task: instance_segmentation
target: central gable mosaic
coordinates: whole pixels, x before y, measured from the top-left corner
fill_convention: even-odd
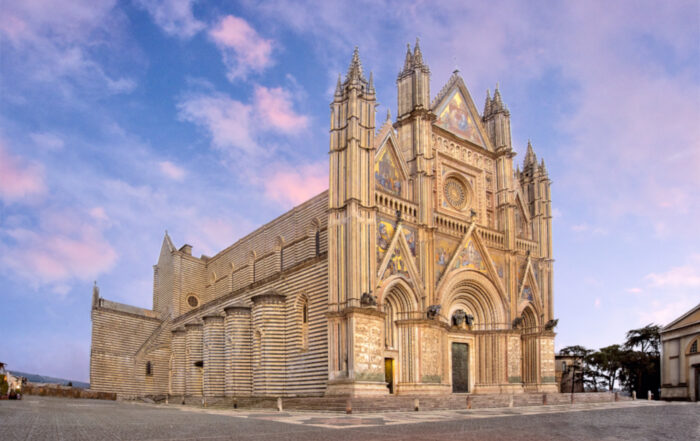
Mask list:
[[[451,96],[439,110],[437,124],[441,127],[451,132],[460,137],[480,146],[484,146],[484,141],[479,131],[474,118],[467,106],[464,98],[458,89],[454,89]]]
[[[402,184],[402,177],[398,165],[397,160],[391,152],[389,148],[384,148],[376,159],[374,167],[375,177],[377,187],[382,189],[397,196],[401,196]]]

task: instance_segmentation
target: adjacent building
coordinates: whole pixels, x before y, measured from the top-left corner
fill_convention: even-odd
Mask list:
[[[514,165],[509,112],[497,87],[480,114],[457,71],[435,97],[430,94],[430,72],[418,44],[408,51],[397,79],[398,97],[397,115],[375,126],[376,93],[371,72],[367,80],[356,49],[344,79],[339,78],[330,110],[329,188],[211,257],[195,257],[189,245],[176,246],[168,235],[164,237],[153,279],[153,309],[148,310],[109,301],[94,293],[92,311],[91,389],[129,396],[157,394],[214,401],[239,396],[289,396],[557,392],[554,361],[551,198],[549,174],[529,143],[522,167]]]
[[[698,349],[700,342],[700,304],[699,304],[663,328],[660,333],[662,346],[661,367],[661,399],[670,400],[681,400],[700,401],[700,353]]]

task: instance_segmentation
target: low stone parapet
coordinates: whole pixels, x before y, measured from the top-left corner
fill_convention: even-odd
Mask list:
[[[92,399],[113,400],[117,400],[117,394],[115,393],[92,391],[92,390],[52,384],[42,384],[28,383],[22,387],[22,393],[28,395],[49,396],[70,398],[83,399]]]

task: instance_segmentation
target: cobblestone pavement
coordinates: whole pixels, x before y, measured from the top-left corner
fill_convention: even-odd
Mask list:
[[[350,415],[326,412],[283,412],[210,409],[91,400],[80,400],[29,396],[20,401],[0,401],[0,440],[269,440],[421,440],[425,439],[462,440],[691,440],[700,439],[700,403],[672,403],[640,401],[630,402],[444,411],[367,413]]]

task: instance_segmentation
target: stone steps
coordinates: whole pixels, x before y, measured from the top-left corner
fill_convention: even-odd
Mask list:
[[[524,393],[511,395],[507,394],[494,394],[482,395],[460,394],[418,396],[406,395],[379,397],[302,397],[282,398],[282,410],[297,411],[317,411],[346,412],[349,400],[352,411],[360,413],[406,411],[415,411],[415,400],[418,400],[419,410],[438,410],[479,409],[549,405],[560,405],[571,404],[571,394],[553,393]],[[212,400],[206,407],[217,408],[260,409],[277,410],[279,400],[274,397],[231,397]],[[576,393],[574,397],[574,403],[614,402],[615,397],[613,393]],[[186,403],[197,406],[197,399],[188,399]],[[629,398],[620,396],[618,400],[629,400]]]

